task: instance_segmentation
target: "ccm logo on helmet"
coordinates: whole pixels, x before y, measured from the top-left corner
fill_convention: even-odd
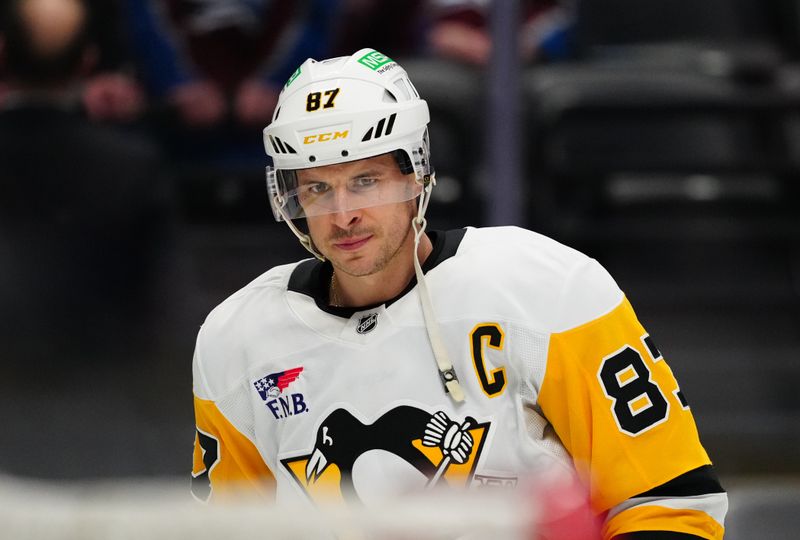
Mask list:
[[[344,131],[339,131],[316,134],[305,136],[303,140],[303,144],[311,144],[319,142],[325,142],[334,140],[347,138],[349,135],[349,129]]]

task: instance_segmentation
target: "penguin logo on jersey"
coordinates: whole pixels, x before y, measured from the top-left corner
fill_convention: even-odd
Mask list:
[[[375,329],[377,325],[378,315],[377,313],[371,313],[360,318],[356,327],[356,332],[359,334],[365,334],[370,332]]]
[[[406,463],[404,467],[415,482],[428,488],[438,486],[465,487],[471,484],[491,423],[480,423],[468,416],[461,420],[450,419],[445,412],[438,411],[433,414],[418,408],[404,405],[393,408],[371,423],[364,423],[344,408],[336,409],[323,420],[317,430],[315,444],[310,452],[280,460],[283,466],[313,501],[359,497],[354,481],[358,481],[360,474],[369,475],[367,463],[376,459],[400,460]],[[373,476],[369,480],[373,482],[381,481]]]

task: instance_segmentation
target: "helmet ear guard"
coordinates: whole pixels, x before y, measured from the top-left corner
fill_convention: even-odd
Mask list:
[[[392,154],[400,170],[401,174],[405,175],[415,173],[414,168],[411,160],[405,151],[401,150],[395,150]]]

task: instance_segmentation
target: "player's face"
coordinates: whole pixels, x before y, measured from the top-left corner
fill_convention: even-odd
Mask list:
[[[352,162],[296,171],[299,187],[310,186],[314,192],[328,191],[335,199],[336,211],[307,218],[309,232],[317,248],[333,265],[338,271],[354,276],[365,276],[374,274],[386,268],[395,260],[397,254],[412,248],[413,236],[411,229],[411,220],[415,213],[415,199],[354,209],[349,209],[360,205],[351,198],[360,196],[353,192],[352,185],[365,189],[369,186],[390,183],[400,183],[410,190],[416,189],[414,174],[403,175],[390,153],[376,157]]]

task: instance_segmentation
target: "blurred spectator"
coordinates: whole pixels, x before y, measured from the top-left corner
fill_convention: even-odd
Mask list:
[[[144,111],[145,105],[143,90],[132,74],[128,59],[126,40],[120,24],[120,14],[116,0],[86,0],[85,6],[87,10],[85,26],[86,54],[79,73],[81,85],[75,88],[75,99],[79,100],[86,113],[91,119],[99,121],[130,122],[139,118]],[[7,74],[0,65],[0,102],[8,91]],[[0,28],[4,22],[0,20]]]
[[[8,93],[0,108],[0,328],[5,358],[17,359],[39,370],[47,361],[71,369],[76,366],[63,360],[79,357],[83,360],[133,354],[148,341],[142,330],[148,322],[157,239],[163,238],[163,213],[166,183],[160,182],[160,163],[154,148],[145,141],[89,120],[79,109],[80,80],[94,58],[88,6],[83,0],[8,0],[3,3],[4,39],[2,57],[7,73]]]
[[[124,0],[136,56],[149,91],[153,96],[176,109],[182,122],[189,127],[211,127],[230,120],[239,125],[263,127],[270,119],[280,90],[296,66],[309,57],[325,57],[329,46],[332,24],[339,2],[335,0],[311,0],[291,2],[272,2],[265,0]]]
[[[489,62],[491,51],[491,36],[488,26],[492,0],[430,0],[432,24],[428,32],[429,47],[434,55],[478,66],[484,66]],[[521,0],[520,5],[522,25],[520,32],[520,53],[522,61],[526,64],[563,59],[570,55],[570,31],[572,24],[572,2],[568,0]]]
[[[425,0],[342,0],[333,40],[332,51],[335,55],[349,55],[362,48],[369,47],[385,53],[394,58],[406,58],[422,54],[426,50],[424,37],[426,29],[429,2]]]
[[[87,0],[90,16],[88,30],[93,43],[94,64],[91,71],[84,81],[82,94],[83,104],[88,115],[95,120],[108,121],[129,122],[139,119],[146,109],[144,90],[133,74],[133,66],[131,62],[129,37],[124,31],[122,15],[117,0]]]

